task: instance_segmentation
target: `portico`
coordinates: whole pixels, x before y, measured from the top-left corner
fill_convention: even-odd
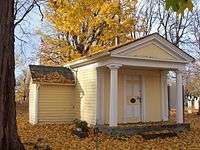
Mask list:
[[[118,119],[118,113],[116,113],[120,107],[118,105],[118,101],[119,101],[118,97],[119,89],[118,81],[122,79],[121,77],[119,80],[118,74],[119,76],[118,70],[124,65],[120,64],[115,63],[117,64],[111,64],[107,66],[109,68],[110,72],[110,97],[109,101],[110,105],[109,106],[109,126],[117,126],[119,122]],[[150,70],[154,73],[154,70],[161,73],[159,77],[157,77],[157,81],[160,77],[160,90],[158,91],[155,90],[154,92],[158,92],[159,97],[160,95],[161,111],[161,120],[159,121],[168,121],[169,114],[168,109],[168,98],[167,81],[168,70],[157,69],[153,68],[153,72],[152,69],[151,67]],[[175,69],[176,74],[177,88],[177,98],[176,111],[177,111],[176,115],[176,119],[177,123],[183,123],[183,103],[182,76],[182,71],[177,69],[176,71]],[[145,100],[147,101],[151,99],[152,98],[144,97],[146,96],[145,91],[146,88],[148,89],[150,87],[146,87],[145,86],[145,75],[141,73],[137,74],[141,74],[141,92],[139,96],[140,98],[141,96],[141,107],[139,112],[142,116],[140,121],[145,122],[145,120],[149,121],[146,114],[146,117],[145,114],[145,107],[149,107],[145,105]],[[123,123],[127,123],[125,118],[124,116]],[[132,69],[133,72],[137,72],[139,71]],[[136,76],[137,73],[136,74],[133,73],[132,76]],[[127,91],[129,87],[125,87]],[[123,97],[126,99],[126,96]],[[147,70],[149,70],[149,69],[148,67]],[[137,96],[134,97],[138,98]],[[122,77],[125,78],[125,77],[126,76]],[[124,94],[125,96],[125,91]],[[124,112],[125,114],[125,109]],[[158,121],[160,120],[155,120]]]
[[[98,67],[100,68],[101,76],[101,81],[102,89],[106,89],[108,93],[106,97],[104,91],[100,95],[105,95],[98,100],[105,104],[98,107],[102,111],[100,118],[100,124],[109,124],[109,126],[116,126],[120,123],[128,123],[156,121],[168,121],[169,117],[168,106],[168,87],[167,89],[168,72],[172,71],[176,73],[177,92],[176,115],[176,119],[177,123],[183,123],[183,91],[182,87],[183,79],[183,72],[185,65],[192,58],[186,54],[176,47],[167,42],[159,37],[157,37],[151,42],[145,39],[143,42],[126,45],[111,51],[110,57],[103,61],[98,63]]]

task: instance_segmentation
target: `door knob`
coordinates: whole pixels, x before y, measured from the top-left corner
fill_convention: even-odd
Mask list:
[[[135,98],[131,98],[130,101],[131,103],[135,103],[136,101],[136,99]]]

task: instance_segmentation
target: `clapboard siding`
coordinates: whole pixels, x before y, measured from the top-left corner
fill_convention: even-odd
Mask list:
[[[124,111],[125,113],[124,106],[124,79],[126,75],[132,75],[132,76],[136,75],[140,75],[144,77],[145,95],[145,112],[146,116],[145,117],[145,121],[160,121],[162,120],[161,103],[161,85],[160,80],[161,82],[160,70],[137,70],[124,68],[120,68],[118,71],[118,121],[119,123],[123,123],[124,119]],[[104,73],[104,94],[103,98],[104,108],[104,114],[103,119],[104,117],[104,123],[109,123],[109,115],[110,95],[110,72],[108,68],[102,68],[102,72]]]
[[[77,84],[75,89],[76,97],[76,108],[77,112],[76,116],[82,120],[84,120],[88,122],[90,124],[95,124],[96,122],[96,112],[97,88],[97,71],[95,65],[90,65],[78,68],[77,69]]]
[[[37,123],[37,103],[36,105],[37,101],[37,85],[32,83],[32,81],[30,82],[29,91],[29,122],[33,124]]]
[[[161,72],[159,71],[154,71],[154,74],[148,75],[147,73],[145,76],[145,87],[146,85],[145,92],[145,101],[146,109],[145,111],[146,117],[145,121],[161,121],[162,119],[161,101]]]
[[[74,86],[66,85],[40,85],[39,92],[39,101],[38,108],[39,106],[38,112],[39,110],[38,118],[40,122],[45,121],[71,121],[75,119],[75,111],[74,106],[75,102],[74,93]]]

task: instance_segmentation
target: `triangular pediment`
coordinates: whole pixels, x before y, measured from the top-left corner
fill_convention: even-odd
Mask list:
[[[154,59],[171,60],[181,60],[181,59],[165,50],[162,48],[153,43],[147,43],[149,44],[145,44],[145,46],[139,47],[135,49],[126,51],[121,53],[120,54],[124,56],[130,57],[145,58]]]
[[[154,33],[138,39],[137,39],[133,41],[128,41],[127,43],[123,43],[105,50],[96,53],[75,61],[68,63],[68,67],[69,66],[73,68],[96,62],[101,62],[97,65],[102,66],[106,64],[106,62],[104,63],[103,61],[108,59],[108,61],[121,64],[120,60],[121,61],[125,61],[124,65],[125,64],[131,61],[134,63],[138,63],[138,64],[142,62],[141,66],[145,66],[146,64],[144,63],[152,62],[150,63],[157,61],[157,62],[166,61],[170,62],[170,66],[173,62],[173,64],[171,67],[175,65],[179,66],[181,62],[181,66],[182,64],[186,64],[195,61],[195,58],[194,58],[190,55],[161,36],[157,33]],[[119,58],[119,62],[115,62],[118,60]]]
[[[176,61],[178,62],[183,61],[181,62],[191,61],[194,59],[193,58],[180,49],[169,42],[160,36],[156,34],[154,34],[152,35],[144,38],[140,40],[136,40],[136,41],[131,43],[131,42],[125,45],[115,49],[116,50],[111,51],[111,56],[115,56],[131,58],[152,59],[166,61]]]

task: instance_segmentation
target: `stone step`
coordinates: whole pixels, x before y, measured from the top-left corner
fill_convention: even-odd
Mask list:
[[[145,132],[140,134],[145,140],[149,140],[159,138],[163,139],[171,137],[173,137],[177,136],[177,133],[172,131],[164,130],[160,132]]]
[[[164,131],[168,131],[172,133],[172,132],[177,133],[185,131],[190,130],[190,124],[186,123],[182,123],[184,124],[175,124],[157,125],[153,125],[135,126],[124,126],[126,127],[121,126],[117,127],[113,127],[103,126],[99,127],[99,131],[112,136],[124,136],[139,135],[145,133],[150,133],[154,132],[154,134],[157,133],[164,133]]]

